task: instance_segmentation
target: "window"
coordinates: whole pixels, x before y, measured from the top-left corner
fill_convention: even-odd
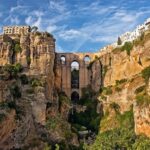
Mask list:
[[[71,64],[71,88],[78,89],[79,89],[79,63],[77,61],[73,61]]]
[[[84,60],[85,64],[88,64],[90,61],[91,60],[89,56],[88,55],[84,57]]]
[[[60,61],[61,59],[61,64],[66,64],[66,57],[65,56],[61,56]]]

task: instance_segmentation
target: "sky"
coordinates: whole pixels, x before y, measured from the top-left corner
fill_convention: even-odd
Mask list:
[[[2,33],[2,27],[6,25],[24,25],[37,26],[39,31],[45,31],[49,32],[53,34],[56,40],[56,52],[94,52],[98,51],[105,46],[114,42],[117,40],[118,36],[128,31],[132,31],[138,25],[143,23],[146,19],[150,17],[150,5],[149,0],[0,0],[0,33]]]

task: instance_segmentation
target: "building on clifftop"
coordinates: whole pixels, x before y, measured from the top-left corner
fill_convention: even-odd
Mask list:
[[[4,26],[3,29],[3,33],[6,34],[21,34],[22,32],[26,34],[30,32],[31,31],[31,27],[29,26]]]

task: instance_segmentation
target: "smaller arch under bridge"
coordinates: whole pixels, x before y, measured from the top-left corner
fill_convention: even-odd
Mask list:
[[[65,92],[69,98],[75,101],[80,98],[82,93],[82,89],[86,87],[91,84],[91,72],[88,68],[90,62],[95,59],[96,54],[92,53],[57,53],[56,56],[56,61],[57,77],[60,82],[61,85],[58,85],[62,88],[60,89]],[[98,86],[100,86],[99,84]]]

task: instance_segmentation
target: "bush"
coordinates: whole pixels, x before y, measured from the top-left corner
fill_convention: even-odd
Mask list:
[[[48,130],[53,129],[55,129],[56,128],[59,121],[58,118],[55,117],[54,119],[54,117],[52,118],[49,117],[47,121],[46,122],[46,127]]]
[[[142,72],[142,77],[144,78],[146,83],[148,83],[148,81],[150,77],[150,66],[148,67],[143,70],[142,70],[141,74]]]
[[[33,80],[32,78],[30,82],[32,87],[42,86],[42,82],[38,79],[37,78],[33,78]]]
[[[18,53],[22,51],[22,50],[19,43],[16,43],[14,49],[15,53]]]
[[[117,113],[116,117],[115,117],[118,121],[119,122],[119,126],[114,129],[106,131],[102,133],[100,132],[97,137],[95,141],[91,146],[87,146],[87,149],[94,150],[99,150],[97,149],[104,150],[124,150],[133,149],[133,145],[137,142],[135,142],[137,137],[136,136],[134,132],[134,124],[133,111],[131,108],[131,110],[126,112],[123,114]],[[142,150],[142,148],[144,148],[143,146],[141,149]],[[108,124],[110,123],[108,122],[107,122]]]
[[[146,106],[150,104],[150,96],[145,93],[141,93],[143,94],[138,94],[136,97],[136,101],[138,106]]]
[[[59,100],[60,105],[61,107],[62,103],[66,103],[70,104],[70,100],[64,92],[61,92],[57,95],[59,95]]]
[[[108,66],[106,65],[105,64],[102,68],[102,74],[103,78],[104,78],[108,70]]]
[[[36,36],[41,36],[42,35],[41,32],[36,31]]]
[[[127,79],[122,79],[120,80],[116,80],[116,85],[119,85],[124,83],[127,82]]]
[[[70,114],[69,119],[70,122],[74,124],[79,124],[77,125],[85,126],[86,128],[95,132],[98,132],[99,124],[100,120],[100,116],[101,115],[97,114],[96,110],[97,102],[96,100],[89,100],[89,104],[88,102],[87,107],[85,111],[84,112],[80,112],[80,113],[75,112],[72,114]]]
[[[31,60],[30,56],[27,56],[26,59],[28,66],[31,64]]]
[[[82,96],[80,100],[79,99],[78,104],[84,105],[88,105],[86,104],[91,103],[91,100],[93,96],[95,96],[96,93],[95,92],[91,87],[90,85],[85,88],[82,88]]]
[[[1,113],[0,116],[0,124],[6,117],[7,116],[3,113]]]
[[[125,43],[121,49],[123,52],[125,50],[126,51],[129,56],[130,54],[130,53],[133,47],[133,43],[129,42],[125,42]]]
[[[28,84],[28,77],[24,74],[23,73],[20,77],[21,83],[24,84]]]
[[[19,106],[17,106],[15,101],[8,101],[10,102],[6,102],[0,103],[0,109],[9,109],[7,110],[12,109],[14,109],[16,112],[16,118],[17,120],[22,118],[20,117],[24,115],[23,109]]]
[[[52,37],[53,39],[53,35],[47,32],[45,32],[47,36],[48,37]]]
[[[120,111],[120,107],[119,104],[118,104],[114,102],[113,101],[110,105],[110,109],[111,108],[115,110],[115,112],[119,112]]]
[[[123,90],[119,87],[117,86],[116,86],[115,87],[115,91],[119,92]]]
[[[138,94],[144,91],[146,87],[145,85],[139,87],[135,90],[135,94]]]
[[[104,95],[111,95],[112,93],[112,91],[111,86],[107,86],[109,87],[103,87],[102,90]]]
[[[144,136],[138,136],[135,143],[134,142],[133,149],[138,150],[148,150],[150,147],[150,139]]]
[[[21,92],[19,87],[17,86],[19,85],[14,84],[16,85],[12,85],[10,88],[10,92],[14,99],[15,98],[20,98],[21,96]]]
[[[23,68],[21,64],[19,63],[18,63],[14,65],[8,64],[7,63],[4,67],[4,71],[8,73],[9,75],[9,77],[10,79],[15,78],[18,76],[18,73],[22,72]]]

